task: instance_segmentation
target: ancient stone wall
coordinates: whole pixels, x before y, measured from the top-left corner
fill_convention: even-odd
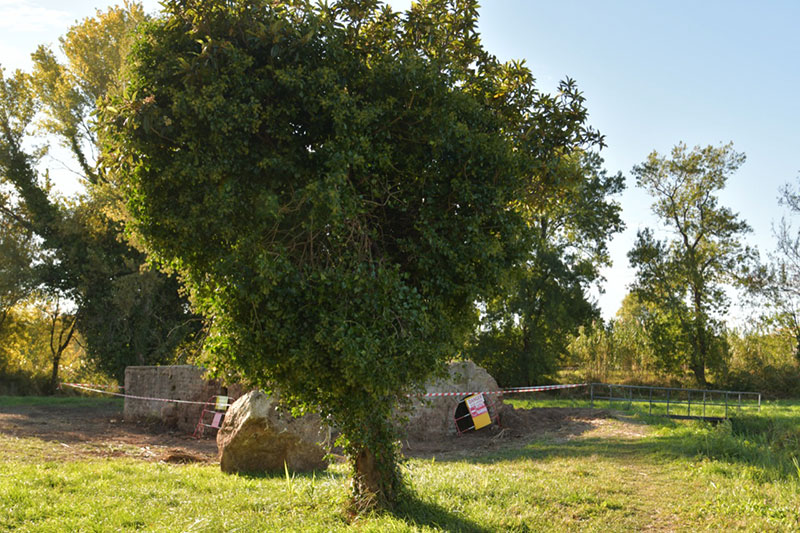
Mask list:
[[[172,366],[131,366],[126,368],[124,386],[126,395],[197,402],[205,402],[214,396],[221,394],[224,390],[219,380],[204,380],[205,369],[191,365],[174,365]],[[150,400],[145,400],[126,397],[124,407],[124,420],[140,420],[144,419],[159,420],[165,424],[189,432],[193,431],[199,419],[202,408],[200,404],[187,404]]]

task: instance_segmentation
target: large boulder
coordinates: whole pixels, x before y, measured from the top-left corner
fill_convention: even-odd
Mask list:
[[[412,401],[411,409],[406,413],[408,419],[404,427],[405,437],[414,440],[435,440],[457,433],[454,417],[455,407],[468,394],[459,394],[450,396],[426,397],[417,398]],[[452,393],[497,391],[499,388],[496,381],[488,372],[471,361],[458,361],[450,364],[447,377],[429,381],[425,387],[425,393]],[[493,423],[497,422],[503,407],[501,394],[484,394],[484,399]]]
[[[319,414],[309,414],[295,419],[289,411],[280,407],[276,396],[269,396],[259,391],[252,391],[235,401],[229,409],[217,437],[221,470],[228,473],[284,472],[284,463],[291,471],[309,471],[326,467],[326,445],[330,437],[330,430],[323,424]]]

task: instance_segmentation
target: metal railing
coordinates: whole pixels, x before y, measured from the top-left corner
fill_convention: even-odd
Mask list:
[[[647,404],[649,415],[664,415],[674,418],[728,418],[731,411],[760,410],[761,404],[761,393],[732,391],[676,388],[591,383],[589,387],[590,405],[595,408],[595,402],[609,402],[609,407],[614,408],[626,404],[629,409],[635,404]]]

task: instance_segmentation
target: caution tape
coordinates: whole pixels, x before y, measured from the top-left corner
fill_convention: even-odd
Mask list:
[[[208,402],[202,402],[185,400],[147,397],[112,392],[96,388],[84,386],[79,384],[62,383],[62,385],[78,389],[110,395],[119,397],[150,401],[159,401],[164,402],[185,404],[204,405]]]
[[[434,392],[414,394],[407,394],[406,397],[437,397],[460,396],[469,396],[478,394],[491,395],[498,395],[555,390],[584,387],[588,385],[584,383],[582,384],[572,384],[509,388],[495,391],[457,392]],[[99,385],[68,383],[62,383],[61,385],[83,390],[105,394],[119,397],[150,401],[157,401],[186,404],[205,405],[207,402],[160,398],[140,396],[112,392],[98,388]]]
[[[575,384],[555,385],[528,387],[524,387],[510,388],[493,391],[461,392],[434,392],[414,394],[408,394],[407,397],[435,397],[458,396],[466,396],[478,394],[491,395],[500,395],[517,393],[534,392],[584,387],[588,385],[584,383],[582,384]]]
[[[61,383],[60,386],[83,387],[88,387],[106,389],[114,388],[119,389],[124,389],[124,387],[119,385],[105,385],[101,384],[81,383]]]

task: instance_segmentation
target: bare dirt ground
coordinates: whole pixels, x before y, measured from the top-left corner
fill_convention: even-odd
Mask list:
[[[566,441],[587,434],[609,433],[618,436],[622,433],[639,436],[643,435],[645,430],[628,421],[619,422],[619,416],[615,411],[585,408],[549,408],[515,409],[505,404],[502,410],[499,422],[478,431],[472,431],[435,440],[417,440],[403,441],[403,451],[406,456],[415,457],[429,457],[433,455],[466,455],[521,446],[532,441],[545,438],[558,441]]]
[[[111,404],[96,406],[17,406],[0,408],[0,433],[12,437],[35,438],[62,445],[59,456],[77,459],[85,457],[130,457],[148,461],[213,463],[217,461],[217,446],[213,436],[197,439],[185,433],[155,423],[127,422],[122,419],[121,406]],[[646,429],[628,421],[618,422],[619,415],[612,411],[581,408],[557,408],[515,409],[505,406],[499,423],[480,430],[433,440],[403,440],[403,452],[408,457],[424,457],[450,455],[458,456],[516,447],[541,438],[568,440],[587,434],[640,437]]]
[[[180,462],[214,462],[217,458],[216,441],[212,438],[196,439],[185,433],[164,427],[158,424],[125,422],[122,418],[122,407],[111,404],[98,406],[17,406],[0,408],[0,433],[13,437],[32,437],[60,444],[71,451],[74,457],[95,456],[105,457],[128,456],[151,461]]]

